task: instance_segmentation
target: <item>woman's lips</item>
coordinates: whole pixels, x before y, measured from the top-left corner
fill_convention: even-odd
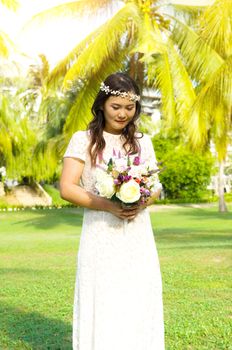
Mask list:
[[[116,122],[122,124],[126,123],[126,120],[116,120]]]

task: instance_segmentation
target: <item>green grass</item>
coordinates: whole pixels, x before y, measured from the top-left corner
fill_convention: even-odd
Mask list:
[[[44,184],[43,187],[46,192],[51,196],[52,200],[52,205],[55,206],[70,206],[70,203],[62,199],[60,196],[59,190],[52,185],[48,184]]]
[[[72,313],[76,260],[81,228],[82,210],[73,208],[64,208],[59,210],[30,210],[0,213],[0,260],[1,278],[0,299],[1,307],[0,350],[43,349],[71,349],[71,333]],[[162,210],[157,206],[157,212],[152,213],[152,222],[159,254],[163,280],[163,286],[166,344],[166,350],[231,350],[232,326],[231,290],[232,236],[232,213],[218,214],[216,208],[198,209],[183,207],[170,210],[166,209]]]
[[[166,334],[166,348],[172,350],[186,349],[205,350],[232,349],[232,306],[231,302],[232,282],[231,276],[232,258],[232,213],[223,214],[217,213],[216,209],[192,209],[183,207],[182,209],[155,213],[152,217],[152,221],[156,234],[164,284],[164,299]]]

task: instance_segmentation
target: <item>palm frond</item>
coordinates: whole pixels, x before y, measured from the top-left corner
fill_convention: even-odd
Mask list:
[[[223,125],[227,125],[230,130],[232,125],[230,117],[232,104],[232,74],[231,70],[232,60],[232,56],[230,56],[212,76],[208,82],[201,90],[193,106],[190,121],[190,139],[194,147],[197,147],[204,144],[207,140],[208,136],[207,135],[209,129],[212,128],[216,139],[221,139],[223,136],[222,130],[225,129]],[[223,115],[225,120],[222,124],[221,119],[222,115],[218,111],[223,108]],[[194,122],[196,114],[198,117]],[[219,121],[221,125],[219,128]]]
[[[18,95],[11,95],[7,93],[2,93],[0,100],[0,150],[1,158],[7,170],[7,176],[11,178],[19,179],[25,176],[32,176],[32,151],[35,145],[36,139],[36,132],[31,123],[29,117],[22,117],[21,110],[22,106]]]
[[[228,145],[229,145],[229,132],[231,123],[230,120],[230,116],[224,105],[218,105],[214,113],[214,118],[213,122],[214,124],[212,128],[212,138],[213,138],[218,156],[218,160],[220,161],[224,161],[226,157]]]
[[[171,74],[170,67],[169,59],[167,53],[162,55],[158,55],[154,59],[154,61],[148,64],[148,84],[159,90],[161,94],[161,106],[162,116],[164,119],[165,129],[170,129],[174,128],[176,124],[176,119],[175,96],[173,86],[173,78]]]
[[[134,48],[133,47],[132,53],[138,52],[143,54],[142,62],[143,61],[149,61],[151,55],[164,53],[166,50],[166,46],[163,40],[162,34],[158,25],[155,20],[154,22],[151,17],[150,17],[146,14],[144,15],[141,11],[140,14],[141,19],[138,23],[138,36],[137,43]]]
[[[173,86],[176,103],[176,109],[178,120],[179,126],[183,126],[184,129],[186,124],[189,118],[189,114],[192,106],[196,98],[196,95],[194,89],[193,84],[189,76],[185,66],[180,57],[176,49],[174,44],[171,39],[168,39],[167,43],[170,68],[170,71],[172,75]]]
[[[63,60],[59,62],[56,66],[51,72],[48,78],[48,84],[51,86],[56,86],[64,77],[68,71],[77,59],[80,54],[83,51],[90,45],[101,32],[104,25],[102,25],[97,29],[91,33],[74,48]]]
[[[12,153],[12,145],[8,130],[6,126],[1,119],[1,110],[0,113],[0,152],[1,158],[8,159],[11,157]]]
[[[6,44],[5,39],[2,33],[0,33],[0,56],[7,58],[9,55],[8,45]]]
[[[41,22],[49,21],[52,19],[56,19],[59,17],[64,18],[64,16],[71,17],[77,17],[81,18],[84,15],[91,17],[95,17],[99,15],[99,16],[105,14],[108,12],[112,13],[114,8],[112,0],[75,0],[77,1],[72,1],[56,6],[54,6],[39,13],[32,17],[30,21],[28,21],[24,27],[24,29],[30,26],[43,23]]]
[[[0,32],[0,56],[5,57],[3,58],[8,58],[10,51],[14,49],[14,45],[12,40],[10,38],[5,32],[1,31]]]
[[[192,26],[190,27],[195,27],[197,24],[199,20],[200,15],[205,11],[206,6],[202,5],[202,6],[198,4],[197,6],[185,4],[168,4],[169,15],[171,11],[174,13],[174,17],[180,20],[185,22],[186,24]]]
[[[2,158],[7,159],[11,158],[12,154],[12,147],[11,136],[9,132],[11,128],[11,119],[9,118],[8,111],[8,106],[6,98],[1,94],[0,103],[0,154],[4,156]]]
[[[196,103],[195,108],[207,109],[210,115],[213,115],[216,107],[221,104],[227,106],[227,109],[230,110],[232,105],[232,73],[231,69],[232,63],[232,54],[211,77],[211,78],[201,91],[197,99]]]
[[[19,1],[15,0],[1,0],[1,3],[10,10],[16,11],[20,6],[20,5]]]
[[[197,81],[202,83],[209,80],[214,73],[221,65],[223,63],[223,59],[207,44],[203,38],[202,38],[187,25],[176,19],[172,17],[174,25],[171,38],[177,45],[183,58],[186,65],[188,71],[193,79]]]
[[[39,141],[34,150],[33,155],[32,170],[33,176],[38,182],[45,179],[49,180],[53,178],[53,176],[59,172],[59,160],[61,159],[64,152],[63,150],[65,146],[61,144],[64,143],[64,138],[60,135],[52,138],[48,140]]]
[[[49,120],[47,132],[43,135],[38,137],[43,139],[38,143],[34,151],[33,160],[34,158],[33,164],[36,163],[36,167],[33,168],[34,177],[38,180],[51,178],[56,171],[56,167],[64,152],[71,135],[77,130],[82,130],[86,128],[90,120],[92,119],[91,108],[93,101],[99,89],[100,83],[109,74],[122,68],[122,63],[127,53],[123,50],[120,54],[120,64],[113,61],[111,62],[106,62],[98,73],[92,76],[92,79],[86,80],[84,81],[75,101],[66,119],[65,125],[62,124],[62,129],[61,127],[59,118],[56,120]],[[68,107],[63,105],[62,109],[65,115],[64,108]]]
[[[77,77],[90,79],[93,74],[97,73],[104,62],[113,58],[117,60],[116,52],[123,48],[123,42],[126,43],[125,36],[132,27],[132,23],[136,23],[140,20],[137,6],[133,3],[129,3],[116,13],[102,28],[100,33],[95,39],[79,56],[66,75],[64,81],[64,88],[70,88],[77,78]]]
[[[196,95],[192,83],[184,65],[180,58],[172,41],[168,38],[167,45],[167,54],[156,56],[154,63],[154,71],[156,86],[160,91],[162,103],[161,108],[166,128],[170,128],[179,127],[183,130],[185,130],[189,117],[191,108],[196,98]]]
[[[213,138],[219,140],[226,137],[223,137],[226,135],[228,130],[230,127],[230,123],[228,119],[229,115],[228,116],[228,112],[223,104],[219,104],[214,111],[214,113],[212,117],[211,118],[212,126],[212,130]]]
[[[67,139],[77,130],[85,130],[88,124],[93,117],[91,113],[91,107],[98,91],[100,84],[106,77],[108,75],[123,68],[123,63],[125,59],[127,51],[123,50],[119,53],[117,53],[117,60],[115,60],[113,56],[111,60],[105,61],[97,72],[92,75],[89,79],[85,79],[84,84],[75,101],[66,120],[64,129],[64,133]]]
[[[206,9],[201,19],[201,28],[200,34],[210,46],[224,58],[229,57],[232,53],[232,5],[231,1],[225,0],[216,0],[213,4]]]

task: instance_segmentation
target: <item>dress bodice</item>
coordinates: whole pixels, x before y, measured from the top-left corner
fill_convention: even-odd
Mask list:
[[[65,152],[64,157],[70,157],[79,159],[85,162],[85,164],[81,178],[81,185],[88,191],[95,193],[95,182],[96,184],[95,172],[96,168],[91,166],[91,162],[89,153],[88,148],[90,140],[89,136],[88,131],[78,131],[74,133]],[[126,152],[123,146],[124,142],[124,137],[120,134],[113,134],[103,131],[103,135],[106,144],[102,155],[104,162],[108,163],[109,160],[114,154],[122,156],[126,156]],[[143,136],[138,139],[140,146],[140,155],[141,159],[148,162],[155,167],[156,159],[155,154],[153,148],[152,143],[148,135],[143,134],[138,134],[138,137]]]

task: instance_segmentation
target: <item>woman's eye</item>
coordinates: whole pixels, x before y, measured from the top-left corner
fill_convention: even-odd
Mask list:
[[[115,110],[119,110],[120,108],[121,107],[113,106],[112,105],[112,109]],[[127,111],[131,111],[134,110],[134,107],[130,107],[126,108]]]

